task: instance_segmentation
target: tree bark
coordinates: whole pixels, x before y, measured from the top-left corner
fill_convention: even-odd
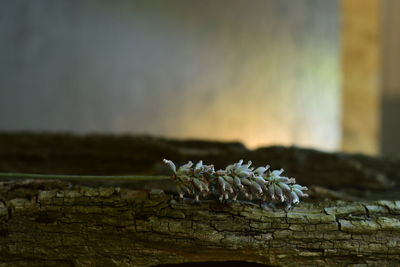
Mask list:
[[[200,205],[172,200],[171,196],[160,190],[148,191],[109,187],[70,186],[66,182],[29,180],[16,182],[8,181],[0,183],[0,266],[152,266],[157,264],[214,261],[239,261],[254,262],[277,266],[319,265],[324,266],[359,264],[392,266],[400,264],[400,201],[376,201],[356,202],[334,201],[302,203],[291,211],[276,210],[272,211],[263,210],[256,204],[240,202],[221,204],[214,200],[203,200]]]
[[[195,161],[202,160],[208,164],[213,163],[217,170],[241,159],[252,160],[254,166],[264,166],[268,164],[274,169],[284,168],[287,174],[296,178],[299,183],[306,186],[315,185],[346,192],[350,190],[352,195],[363,197],[368,193],[368,197],[380,198],[384,195],[400,195],[400,159],[393,158],[371,157],[362,155],[339,153],[328,153],[304,148],[275,146],[249,150],[239,143],[215,142],[192,140],[183,141],[145,136],[128,136],[94,135],[77,136],[68,134],[32,133],[0,133],[0,172],[12,172],[89,175],[166,175],[170,173],[162,162],[163,158],[171,159],[178,165],[185,164],[188,160]]]

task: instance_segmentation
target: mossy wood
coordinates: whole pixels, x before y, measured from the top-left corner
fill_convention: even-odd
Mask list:
[[[53,180],[0,182],[0,266],[151,266],[159,264],[210,261],[241,261],[256,262],[276,266],[299,266],[303,265],[340,266],[352,264],[384,265],[393,266],[400,264],[400,201],[332,202],[304,203],[287,213],[281,210],[266,211],[251,203],[232,203],[222,204],[213,200],[204,201],[199,205],[177,202],[160,190],[149,191],[110,187],[97,187],[71,186],[64,182]]]

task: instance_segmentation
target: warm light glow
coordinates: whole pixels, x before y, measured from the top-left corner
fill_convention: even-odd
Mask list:
[[[2,130],[64,130],[82,133],[94,132],[144,134],[177,138],[191,138],[212,140],[241,141],[250,147],[274,144],[305,146],[328,150],[337,150],[340,142],[340,91],[338,33],[338,1],[285,0],[277,1],[215,1],[211,0],[193,1],[171,1],[96,1],[88,3],[77,1],[65,6],[38,4],[34,1],[27,1],[28,8],[22,8],[17,14],[29,12],[24,20],[15,20],[13,16],[5,17],[3,38],[8,45],[3,51],[5,66],[4,87],[0,94],[0,118]],[[33,34],[15,35],[12,29],[22,34],[32,28]]]

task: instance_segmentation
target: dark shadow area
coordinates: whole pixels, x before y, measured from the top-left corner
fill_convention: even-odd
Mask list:
[[[398,114],[400,114],[400,97],[389,96],[387,97],[383,97],[382,104],[382,111],[381,118],[382,116],[381,135],[381,140],[382,154],[388,156],[393,156],[400,157],[400,138],[399,140],[400,132],[400,120]]]
[[[219,262],[213,261],[209,261],[211,262],[195,262],[191,263],[173,264],[167,264],[157,265],[153,267],[194,267],[215,266],[224,267],[233,266],[256,267],[265,267],[270,265],[259,264],[259,263],[248,262],[234,261]]]

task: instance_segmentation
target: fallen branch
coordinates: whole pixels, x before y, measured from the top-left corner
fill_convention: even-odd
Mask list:
[[[151,266],[156,264],[211,261],[246,261],[278,266],[369,264],[398,265],[400,261],[400,201],[348,202],[338,201],[334,202],[304,203],[287,213],[281,210],[271,211],[261,210],[258,205],[242,202],[221,204],[216,201],[203,201],[199,205],[171,200],[171,196],[160,190],[151,191],[122,189],[110,187],[102,188],[72,186],[60,181],[29,181],[0,183],[0,264],[21,265],[94,266]]]

